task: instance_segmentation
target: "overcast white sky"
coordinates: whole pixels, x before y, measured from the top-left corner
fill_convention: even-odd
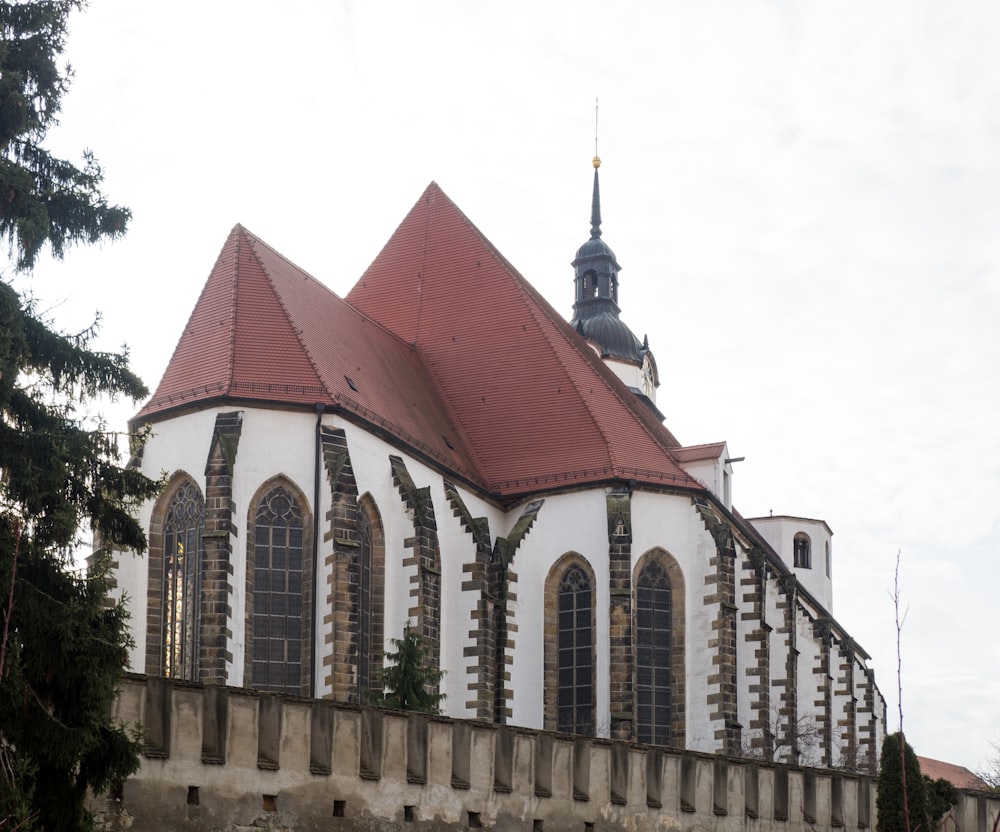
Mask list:
[[[320,0],[176,0],[168,5],[121,0],[91,0],[91,8],[73,18],[68,53],[77,75],[50,145],[73,158],[90,146],[105,168],[109,197],[132,208],[135,218],[127,239],[40,266],[30,284],[68,330],[102,310],[104,345],[129,344],[137,371],[154,388],[231,226],[242,223],[343,296],[430,181],[435,179],[515,266],[563,313],[571,313],[573,253],[588,235],[595,97],[599,95],[604,233],[622,265],[622,316],[640,337],[647,333],[662,375],[658,401],[670,428],[686,445],[725,439],[739,463],[733,499],[744,516],[785,513],[825,519],[834,531],[835,615],[869,653],[897,728],[894,613],[889,597],[897,551],[902,551],[902,591],[910,612],[903,633],[904,726],[918,753],[977,768],[1000,735],[998,348],[1000,340],[1000,5],[992,0],[645,2],[324,2]],[[111,414],[123,424],[130,407]]]

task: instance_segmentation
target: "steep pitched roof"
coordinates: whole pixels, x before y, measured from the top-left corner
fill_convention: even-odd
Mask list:
[[[680,444],[603,363],[559,314],[526,282],[433,182],[344,301],[238,224],[229,235],[157,389],[135,419],[156,421],[180,410],[217,404],[263,403],[299,408],[324,404],[393,437],[499,498],[514,497],[540,490],[623,478],[703,491],[671,456]]]
[[[179,409],[219,403],[257,402],[282,405],[339,408],[396,437],[466,477],[480,478],[414,349],[353,308],[238,224],[231,232],[208,279],[158,387],[134,420],[155,420]]]
[[[433,182],[347,297],[347,302],[415,346],[442,394],[442,398],[492,491],[506,496],[568,483],[580,484],[616,478],[662,483],[703,490],[673,459],[669,449],[679,445],[560,316],[501,255]]]

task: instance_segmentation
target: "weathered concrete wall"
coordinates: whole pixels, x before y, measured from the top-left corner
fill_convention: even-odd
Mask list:
[[[875,782],[867,777],[508,727],[345,705],[326,701],[274,696],[247,690],[132,676],[125,681],[115,711],[119,721],[144,725],[147,747],[141,770],[127,782],[103,819],[107,825],[142,830],[335,829],[339,830],[473,828],[543,832],[614,830],[679,830],[815,832],[868,829],[874,822]],[[983,828],[978,816],[989,808],[974,801],[961,806],[964,831]]]

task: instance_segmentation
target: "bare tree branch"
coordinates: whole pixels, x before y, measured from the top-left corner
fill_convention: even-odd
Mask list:
[[[897,659],[897,692],[898,696],[900,765],[903,809],[905,827],[908,832],[916,832],[911,828],[907,788],[905,754],[906,742],[903,727],[902,682],[901,637],[902,628],[908,609],[900,615],[900,590],[899,585],[901,550],[898,550],[894,578],[894,587],[891,595],[895,612]]]

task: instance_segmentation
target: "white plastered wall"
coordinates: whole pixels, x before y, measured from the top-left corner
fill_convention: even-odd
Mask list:
[[[799,652],[797,668],[797,722],[796,730],[799,737],[800,764],[814,766],[819,764],[822,751],[819,738],[820,723],[816,720],[820,713],[815,703],[821,699],[818,687],[820,677],[814,672],[819,659],[819,646],[815,637],[812,621],[799,606],[796,611],[797,648]]]
[[[708,678],[714,671],[708,643],[713,634],[712,623],[717,613],[717,607],[704,606],[705,577],[709,569],[709,561],[715,554],[715,543],[689,496],[637,491],[632,498],[632,546],[633,568],[643,554],[656,547],[664,549],[675,558],[684,576],[685,594],[686,743],[689,748],[708,751],[715,749],[714,729],[708,718],[707,698],[709,693]]]
[[[456,717],[475,716],[474,710],[468,708],[470,668],[475,662],[465,657],[465,647],[474,645],[469,631],[473,629],[472,614],[478,599],[476,592],[462,590],[462,583],[468,578],[463,567],[475,560],[475,542],[454,513],[444,489],[444,481],[440,473],[357,426],[327,417],[323,423],[344,429],[359,495],[368,494],[378,507],[385,537],[385,617],[384,622],[385,650],[392,650],[391,639],[401,637],[405,624],[415,620],[408,612],[416,603],[411,593],[417,573],[416,566],[403,566],[403,560],[412,556],[413,550],[404,546],[405,540],[414,536],[413,520],[393,479],[389,455],[401,457],[416,489],[429,488],[435,516],[441,561],[440,664],[447,669],[440,688],[446,697],[441,707],[445,714]],[[459,488],[462,498],[473,517],[487,516],[492,536],[505,517],[499,510]],[[323,493],[325,514],[330,500],[327,487]]]
[[[413,536],[412,521],[393,482],[388,455],[401,455],[417,487],[430,486],[438,524],[442,558],[442,664],[456,669],[446,677],[450,703],[464,710],[466,679],[461,659],[468,636],[472,599],[461,597],[462,559],[475,557],[472,540],[451,517],[440,475],[362,429],[327,414],[322,420],[325,427],[344,429],[360,495],[370,494],[378,508],[384,528],[386,556],[385,599],[385,640],[400,636],[414,600],[409,596],[414,568],[401,565],[410,550],[404,549],[404,540]],[[312,414],[243,407],[242,427],[233,481],[234,522],[237,532],[233,545],[231,643],[233,661],[227,673],[229,684],[242,685],[245,651],[244,612],[245,607],[247,514],[252,498],[263,482],[282,474],[300,490],[311,513],[314,492],[316,416]],[[217,414],[234,408],[215,408],[179,416],[157,424],[143,454],[143,469],[149,476],[171,475],[183,469],[205,493],[204,472]],[[130,669],[144,669],[146,600],[148,568],[145,559],[123,553],[118,578],[121,589],[128,597],[136,646],[130,653]],[[329,572],[323,556],[316,579],[316,662],[318,694],[328,693],[322,659],[327,648],[324,637],[328,624],[324,622]],[[320,540],[329,526],[325,518],[331,502],[325,471],[320,471]],[[140,521],[148,530],[153,501],[141,508]]]
[[[544,589],[550,569],[565,553],[574,552],[586,559],[594,573],[596,581],[596,708],[598,729],[603,729],[609,724],[608,671],[608,577],[609,573],[606,498],[603,490],[591,490],[547,497],[529,534],[524,538],[513,560],[512,568],[518,578],[513,590],[518,596],[512,607],[512,621],[517,625],[511,663],[512,724],[536,728],[543,727],[544,681]],[[520,509],[509,513],[508,531],[520,515]]]
[[[832,532],[823,520],[785,516],[772,517],[754,518],[749,521],[794,573],[802,585],[825,609],[832,616]],[[799,531],[809,536],[811,552],[811,568],[794,567],[794,537]],[[831,559],[831,573],[827,576],[826,563],[826,553],[829,549]]]

